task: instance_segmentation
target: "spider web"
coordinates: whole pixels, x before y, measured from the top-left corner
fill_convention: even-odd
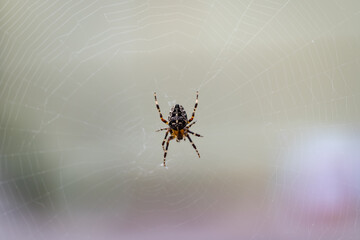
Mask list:
[[[360,6],[359,1],[289,1],[285,0],[255,1],[19,1],[2,0],[0,6],[0,235],[7,239],[141,239],[231,239],[355,239],[359,236],[360,198],[359,108],[360,42],[359,34]],[[192,130],[206,137],[192,137],[201,155],[200,160],[189,142],[170,142],[167,160],[168,170],[161,166],[163,155],[161,144],[164,134],[154,132],[165,125],[159,120],[152,93],[157,92],[159,104],[164,117],[175,102],[183,105],[190,116],[199,89],[199,104]]]

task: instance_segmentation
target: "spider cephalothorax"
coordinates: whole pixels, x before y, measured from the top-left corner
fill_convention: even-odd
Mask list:
[[[195,106],[191,117],[188,121],[186,112],[181,105],[177,104],[171,108],[168,118],[168,122],[164,119],[160,110],[155,91],[154,93],[155,103],[160,115],[160,119],[166,124],[170,126],[156,131],[161,131],[166,130],[166,132],[162,145],[164,152],[164,160],[163,165],[166,166],[166,158],[169,142],[174,139],[178,142],[183,139],[188,138],[200,158],[200,155],[195,145],[189,135],[189,133],[198,137],[202,137],[202,136],[189,130],[189,129],[196,121],[192,123],[198,103],[198,91],[197,93]],[[166,148],[163,147],[167,138]],[[170,132],[169,139],[167,137]]]

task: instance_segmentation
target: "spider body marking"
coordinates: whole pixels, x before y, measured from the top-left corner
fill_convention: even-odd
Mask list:
[[[169,142],[175,138],[178,143],[181,139],[186,140],[187,137],[200,158],[200,155],[195,145],[189,135],[190,134],[194,135],[198,137],[202,137],[201,135],[193,132],[188,129],[197,121],[192,122],[195,116],[195,112],[197,108],[198,102],[198,92],[197,92],[195,105],[193,110],[192,117],[188,120],[186,112],[181,105],[177,104],[171,108],[168,118],[168,122],[163,118],[157,99],[155,91],[154,93],[155,103],[162,121],[170,127],[157,130],[157,131],[161,131],[166,130],[165,136],[162,145],[164,152],[163,166],[166,167],[166,159],[169,143]],[[166,141],[166,148],[164,146]],[[167,138],[169,134],[171,135]]]

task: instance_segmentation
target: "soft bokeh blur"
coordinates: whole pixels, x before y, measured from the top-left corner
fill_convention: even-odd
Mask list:
[[[0,239],[217,239],[328,239],[356,239],[360,234],[360,94],[360,0],[249,1],[92,1],[39,1],[0,0]],[[166,168],[162,167],[163,153],[161,145],[165,133],[154,131],[164,127],[155,106],[153,91],[157,92],[160,107],[165,117],[174,103],[182,104],[190,116],[199,90],[199,104],[192,130],[205,136],[192,138],[201,154],[200,160],[188,141],[170,143]]]

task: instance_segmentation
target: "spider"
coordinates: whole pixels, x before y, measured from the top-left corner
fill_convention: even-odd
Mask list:
[[[164,151],[163,167],[166,167],[166,159],[169,143],[172,140],[176,138],[176,141],[179,142],[180,140],[188,138],[200,159],[200,155],[198,151],[189,134],[194,135],[198,137],[204,137],[201,135],[193,132],[189,130],[191,126],[195,124],[197,121],[192,122],[195,116],[195,112],[197,108],[198,102],[198,90],[196,93],[196,100],[192,115],[188,121],[186,112],[182,105],[177,104],[171,108],[168,118],[168,121],[164,119],[159,106],[157,99],[156,92],[154,92],[155,103],[159,113],[161,121],[170,126],[169,127],[160,129],[155,132],[157,132],[166,130],[165,136],[162,143],[162,147]],[[170,135],[167,139],[167,137],[170,132]],[[166,147],[164,147],[166,141]]]

